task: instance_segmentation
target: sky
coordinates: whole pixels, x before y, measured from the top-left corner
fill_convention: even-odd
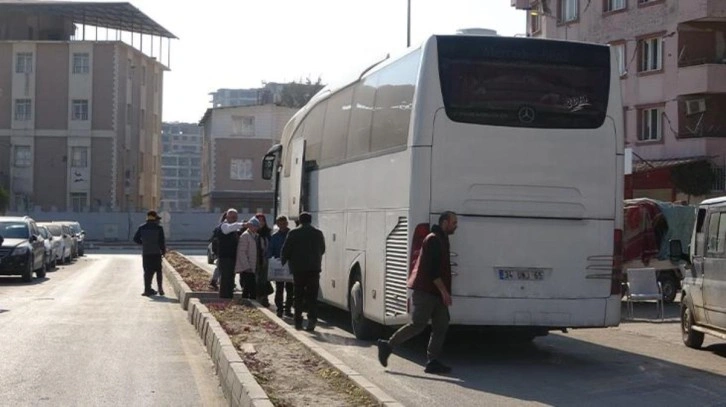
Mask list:
[[[394,55],[406,50],[407,0],[206,0],[202,1],[126,0],[180,38],[171,42],[170,70],[164,76],[163,121],[197,122],[211,104],[208,93],[221,88],[250,88],[262,86],[263,82],[286,82],[308,78],[322,78],[323,83],[339,80],[359,72],[389,54]],[[513,9],[509,0],[411,0],[411,45],[421,44],[430,34],[451,34],[462,28],[490,28],[505,36],[525,33],[525,12]]]

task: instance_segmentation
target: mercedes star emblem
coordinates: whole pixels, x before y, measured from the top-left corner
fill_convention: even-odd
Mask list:
[[[524,106],[519,109],[518,114],[519,121],[526,124],[532,123],[534,121],[536,114],[534,108],[528,106]]]

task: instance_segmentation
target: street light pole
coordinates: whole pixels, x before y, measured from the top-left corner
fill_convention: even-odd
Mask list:
[[[410,47],[411,43],[411,0],[407,0],[407,48]]]

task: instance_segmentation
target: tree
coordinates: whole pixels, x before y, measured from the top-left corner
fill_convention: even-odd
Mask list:
[[[192,196],[192,200],[191,202],[192,208],[198,208],[202,206],[203,202],[202,194],[201,190],[199,190]]]
[[[280,105],[285,107],[300,108],[304,106],[309,100],[325,86],[322,82],[321,78],[318,78],[314,84],[310,78],[307,78],[304,83],[302,82],[291,82],[284,85],[281,92],[281,100]]]
[[[674,167],[671,171],[671,180],[678,191],[688,195],[695,196],[703,196],[710,193],[715,179],[715,173],[713,165],[709,162],[704,160]]]
[[[9,193],[2,187],[0,187],[0,214],[4,215],[7,211],[10,199]]]

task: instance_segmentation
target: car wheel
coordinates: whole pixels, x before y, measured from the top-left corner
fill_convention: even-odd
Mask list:
[[[700,349],[704,340],[704,333],[693,330],[694,320],[692,312],[688,306],[688,305],[684,298],[681,302],[681,323],[682,339],[685,345],[694,349]]]
[[[23,272],[21,276],[22,281],[25,282],[31,282],[33,279],[33,262],[31,257],[29,260],[28,258],[28,263],[26,268]]]
[[[677,293],[678,287],[677,281],[674,277],[669,275],[665,277],[661,280],[662,291],[663,295],[663,301],[666,303],[672,303],[675,299]]]
[[[41,278],[45,278],[46,274],[46,261],[44,257],[43,262],[41,268],[35,271],[36,277]]]
[[[363,288],[359,271],[355,271],[351,283],[349,291],[349,307],[351,322],[351,324],[355,337],[360,340],[370,340],[375,339],[378,333],[377,326],[374,322],[365,318],[363,310]]]

